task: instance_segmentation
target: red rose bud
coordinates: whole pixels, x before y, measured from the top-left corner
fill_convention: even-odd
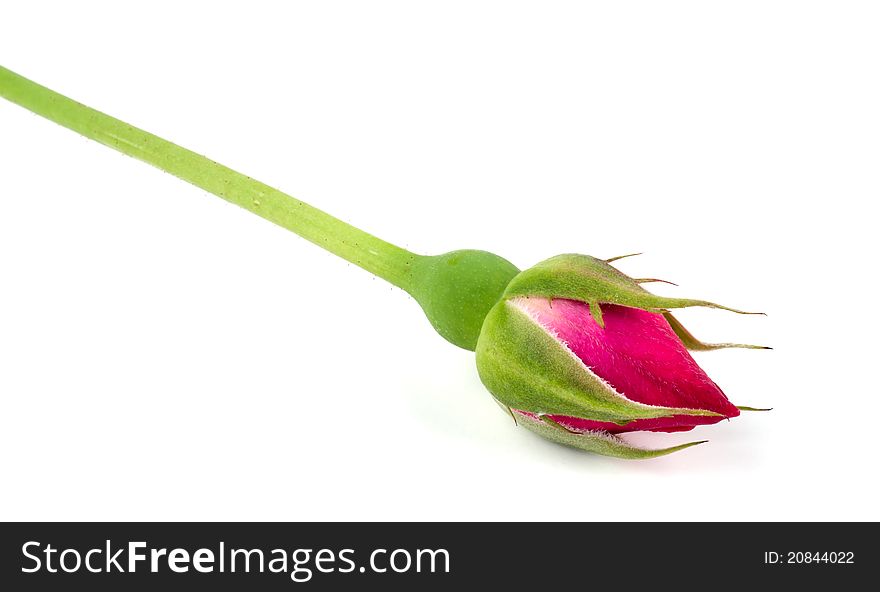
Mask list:
[[[697,340],[669,313],[669,309],[691,306],[704,306],[734,310],[706,301],[662,297],[647,292],[638,281],[616,270],[609,262],[582,255],[561,255],[518,274],[486,318],[476,347],[477,363],[481,379],[498,401],[509,409],[518,423],[555,441],[602,454],[627,458],[647,458],[672,452],[701,442],[657,450],[644,450],[627,444],[615,434],[640,430],[670,432],[686,430],[738,416],[740,412],[694,360],[687,351],[749,346],[734,344],[706,344]]]
[[[282,192],[159,137],[83,105],[0,67],[0,95],[83,135],[153,165],[279,225],[409,292],[421,306],[436,331],[450,343],[476,352],[480,377],[497,400],[523,425],[555,441],[602,454],[627,458],[648,458],[678,450],[695,443],[659,450],[644,450],[628,445],[615,434],[634,430],[679,431],[737,416],[739,411],[690,356],[687,351],[749,346],[701,343],[670,314],[671,309],[692,306],[727,308],[706,301],[660,297],[647,292],[640,284],[651,280],[636,280],[619,272],[605,261],[582,255],[559,255],[522,272],[503,257],[484,251],[459,250],[436,256],[417,255],[378,238]]]

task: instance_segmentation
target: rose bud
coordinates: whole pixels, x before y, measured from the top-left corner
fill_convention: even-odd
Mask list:
[[[552,440],[589,451],[624,458],[648,458],[673,452],[703,442],[695,442],[659,450],[646,450],[627,444],[615,434],[639,430],[670,432],[686,430],[738,416],[740,412],[693,359],[687,349],[703,350],[727,347],[758,347],[733,344],[706,344],[697,340],[670,314],[669,309],[693,306],[704,306],[741,312],[706,301],[664,297],[651,294],[639,284],[648,281],[629,278],[605,261],[582,255],[559,255],[516,275],[485,319],[475,352],[480,379],[501,405],[509,409],[517,423]]]
[[[72,100],[0,66],[0,95],[46,118],[130,156],[138,158],[283,227],[408,292],[418,302],[437,333],[455,346],[476,351],[479,376],[498,402],[509,411],[517,422],[555,441],[597,453],[625,458],[650,458],[687,447],[699,442],[658,450],[644,450],[625,443],[617,433],[639,430],[676,432],[738,416],[740,409],[731,404],[717,385],[696,364],[687,351],[749,346],[701,343],[670,314],[671,309],[693,306],[727,308],[706,301],[663,297],[649,293],[639,284],[654,280],[629,278],[609,264],[616,259],[601,260],[581,255],[561,255],[523,271],[494,253],[466,249],[433,256],[417,254],[385,241],[289,195],[180,146]]]

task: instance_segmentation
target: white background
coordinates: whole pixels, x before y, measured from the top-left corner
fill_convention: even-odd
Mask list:
[[[735,403],[775,408],[689,433],[632,435],[631,441],[653,447],[708,437],[709,444],[649,462],[619,461],[559,447],[515,426],[480,385],[472,355],[438,338],[410,296],[277,227],[165,174],[0,100],[0,475],[1,519],[452,520],[878,520],[877,489],[877,216],[874,207],[880,191],[880,12],[873,2],[462,2],[144,3],[19,3],[3,6],[0,63],[51,88],[209,156],[419,253],[483,247],[524,267],[563,251],[604,257],[642,250],[646,255],[619,263],[622,271],[677,281],[656,290],[768,312],[767,318],[693,309],[680,315],[700,338],[772,344],[774,351],[720,351],[695,356]]]

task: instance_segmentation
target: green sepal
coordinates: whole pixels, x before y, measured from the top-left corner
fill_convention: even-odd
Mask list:
[[[546,416],[535,418],[519,415],[518,424],[541,436],[557,443],[594,453],[617,458],[637,460],[654,458],[666,455],[694,446],[707,442],[697,441],[666,448],[651,450],[635,447],[617,436],[606,432],[577,432],[569,430]]]
[[[706,343],[699,340],[679,322],[670,312],[663,313],[670,326],[688,350],[696,351],[707,351],[730,348],[758,349],[769,350],[773,348],[765,346],[733,343]]]
[[[649,419],[679,415],[702,416],[720,416],[709,410],[653,406],[632,401],[616,391],[606,382],[591,371],[571,350],[512,301],[504,300],[495,305],[484,322],[476,350],[477,369],[484,385],[502,404],[513,409],[540,414],[563,415],[598,421],[613,422],[622,425],[637,419]]]
[[[589,303],[610,303],[660,313],[670,309],[699,306],[722,309],[742,314],[763,314],[746,312],[704,300],[658,296],[647,291],[635,280],[619,271],[606,261],[585,255],[567,254],[550,258],[520,273],[508,285],[503,298],[526,296],[569,299]]]

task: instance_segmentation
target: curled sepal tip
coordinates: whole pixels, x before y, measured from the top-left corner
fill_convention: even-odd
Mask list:
[[[659,296],[648,292],[634,279],[624,274],[608,263],[621,257],[604,260],[581,254],[566,254],[550,258],[518,274],[507,286],[504,298],[523,296],[570,299],[588,303],[609,303],[656,312],[663,312],[669,309],[692,307],[706,307],[726,310],[740,314],[766,314],[740,310],[705,300]]]
[[[633,281],[640,284],[647,283],[662,283],[678,287],[678,284],[667,280],[656,278],[637,278]]]
[[[758,345],[733,343],[709,343],[703,342],[698,339],[688,330],[682,324],[682,323],[669,312],[664,312],[663,314],[670,326],[688,350],[694,351],[708,351],[731,348],[771,350],[771,347]]]
[[[622,259],[627,258],[638,256],[644,254],[640,252],[635,253],[631,253],[623,255],[616,256],[603,260],[607,263],[611,263]]]
[[[666,448],[653,450],[640,448],[627,443],[621,438],[605,432],[575,432],[566,428],[545,415],[541,416],[534,416],[518,414],[519,424],[543,437],[561,444],[597,454],[624,459],[638,460],[654,458],[666,455],[707,442],[705,440],[692,442]]]

